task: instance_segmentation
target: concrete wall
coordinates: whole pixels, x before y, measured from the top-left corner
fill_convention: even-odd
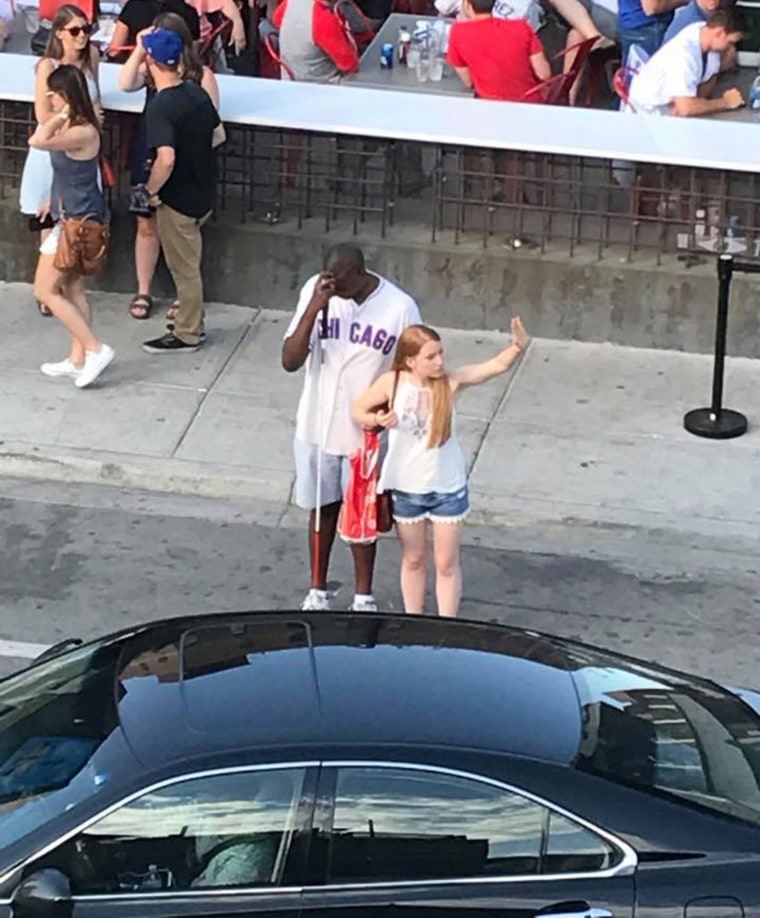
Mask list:
[[[429,243],[429,230],[391,227],[385,240],[357,237],[374,269],[399,282],[419,299],[426,320],[435,325],[466,328],[507,329],[510,315],[520,313],[533,333],[544,337],[704,352],[712,350],[717,291],[714,257],[691,269],[668,257],[659,268],[648,254],[630,265],[614,254],[601,261],[586,255],[515,253],[497,245]],[[208,300],[291,310],[302,281],[317,269],[325,246],[351,237],[349,233],[321,233],[319,227],[298,231],[294,223],[229,225],[210,223],[205,232],[204,275]],[[733,282],[728,353],[760,358],[760,281],[738,274]],[[32,237],[10,200],[0,203],[0,276],[6,280],[30,280],[36,257]],[[92,285],[127,294],[134,293],[132,252],[134,228],[128,214],[114,219],[112,250],[107,274]],[[155,292],[169,296],[171,292],[167,273],[161,270]]]

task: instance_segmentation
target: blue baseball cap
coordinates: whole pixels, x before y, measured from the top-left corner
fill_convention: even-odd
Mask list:
[[[167,29],[157,29],[143,37],[143,45],[146,52],[156,63],[171,67],[177,66],[181,60],[184,44],[182,37],[178,34]]]

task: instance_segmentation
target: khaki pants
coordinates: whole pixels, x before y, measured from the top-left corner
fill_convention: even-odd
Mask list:
[[[182,214],[162,203],[156,211],[157,229],[167,265],[174,281],[180,306],[175,319],[173,334],[185,343],[197,345],[204,320],[203,299],[203,288],[200,268],[201,264],[202,244],[201,228],[207,217],[199,219]]]

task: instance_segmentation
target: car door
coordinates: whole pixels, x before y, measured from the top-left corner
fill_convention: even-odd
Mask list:
[[[243,916],[299,918],[306,839],[310,829],[317,769],[310,763],[220,769],[183,775],[142,790],[99,815],[25,865],[21,887],[17,887],[9,912],[11,918],[29,913],[24,885],[42,887],[53,878],[53,887],[65,880],[70,887],[71,918],[146,918],[187,915],[239,918]]]
[[[624,843],[537,798],[483,777],[434,767],[377,762],[371,763],[325,763],[320,774],[309,882],[304,891],[303,918],[435,918],[440,915],[449,918],[534,918],[633,918],[635,853]]]

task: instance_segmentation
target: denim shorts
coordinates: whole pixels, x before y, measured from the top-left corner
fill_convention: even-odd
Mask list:
[[[449,493],[429,492],[422,494],[415,494],[398,490],[392,490],[393,515],[396,522],[403,525],[429,520],[434,523],[457,523],[465,519],[469,512],[469,501],[468,488],[466,484],[461,490]]]

